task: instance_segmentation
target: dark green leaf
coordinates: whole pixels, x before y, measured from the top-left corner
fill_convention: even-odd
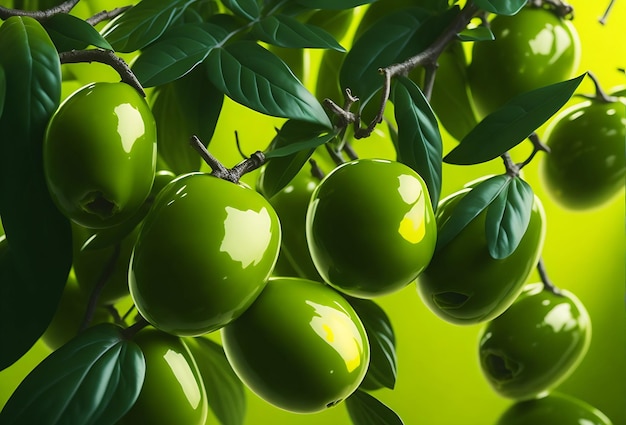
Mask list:
[[[312,9],[328,9],[332,10],[351,9],[364,4],[368,4],[373,2],[376,0],[296,0],[297,3]]]
[[[186,74],[205,59],[213,48],[227,35],[225,30],[213,24],[201,23],[203,24],[188,24],[177,26],[169,30],[155,43],[146,48],[138,57],[131,68],[141,83],[145,87],[159,86],[175,80]]]
[[[528,0],[475,0],[475,4],[482,10],[496,14],[509,16],[517,14],[526,4]]]
[[[503,106],[486,117],[450,152],[443,158],[446,163],[461,165],[469,165],[485,162],[500,156],[524,140],[553,115],[570,99],[586,74],[582,75],[576,78],[544,87],[521,94],[513,98]]]
[[[142,0],[134,6],[108,23],[102,30],[102,34],[116,51],[127,53],[141,49],[158,39],[181,14],[193,0]]]
[[[102,49],[109,50],[113,49],[103,36],[91,25],[85,21],[75,16],[67,14],[56,14],[52,17],[44,21],[43,25],[50,36],[59,52],[64,52],[74,50],[82,50],[89,46],[94,46]]]
[[[248,41],[236,41],[222,48],[216,48],[212,50],[206,61],[209,79],[224,93],[235,101],[249,108],[267,115],[300,120],[319,124],[331,128],[331,123],[322,106],[313,95],[309,92],[280,59],[256,43]]]
[[[139,347],[134,343],[123,338],[121,334],[121,328],[111,324],[103,324],[90,328],[51,354],[34,369],[21,383],[0,413],[0,422],[4,425],[42,424],[49,425],[106,425],[115,424],[134,404],[140,392],[145,376],[145,360]]]
[[[4,69],[1,65],[0,68],[0,118],[1,118],[4,105],[5,101],[6,91],[6,79]]]
[[[487,210],[485,226],[486,226],[486,236],[489,252],[493,259],[504,259],[513,253],[527,230],[534,200],[534,196],[531,186],[520,178],[512,178],[504,191],[503,189],[490,205]]]
[[[350,9],[345,10],[318,10],[311,15],[306,21],[307,24],[322,28],[331,35],[336,40],[340,40],[345,36],[353,21],[354,15],[354,11]]]
[[[398,160],[415,170],[424,180],[428,188],[431,201],[435,209],[438,204],[442,181],[442,157],[443,145],[436,118],[428,102],[419,88],[414,82],[404,77],[400,77],[394,86],[392,99],[398,128],[398,142],[397,149]]]
[[[375,302],[371,300],[359,299],[350,297],[348,300],[362,322],[368,336],[370,347],[370,364],[366,375],[359,388],[367,390],[375,390],[385,387],[391,389],[395,387],[397,372],[396,340],[390,319],[382,308]]]
[[[496,38],[488,26],[479,26],[478,27],[462,30],[458,35],[459,39],[463,41],[488,41],[493,40]]]
[[[400,417],[389,407],[371,395],[361,390],[358,390],[346,399],[345,403],[351,420],[354,425],[403,425],[404,423]]]
[[[254,20],[260,16],[260,11],[259,6],[256,0],[223,0],[222,3],[230,10],[237,15],[238,15],[249,20]]]
[[[245,419],[246,403],[244,386],[233,370],[225,355],[223,348],[218,344],[206,338],[199,337],[197,338],[185,338],[185,342],[189,348],[196,362],[204,383],[210,407],[222,425],[242,425]]]
[[[196,135],[205,145],[209,144],[213,136],[222,107],[224,96],[208,79],[203,67],[198,67],[183,77],[173,82],[159,87],[156,93],[156,98],[152,105],[152,111],[156,122],[158,139],[157,148],[160,156],[170,169],[176,174],[200,170],[202,161],[200,155],[190,146],[189,141],[192,135]]]
[[[55,312],[65,284],[72,260],[71,231],[69,222],[57,209],[49,195],[43,172],[42,147],[45,129],[50,117],[59,105],[61,90],[61,68],[57,51],[43,27],[34,19],[26,17],[11,17],[0,26],[0,64],[6,81],[5,104],[12,106],[4,108],[0,123],[2,134],[0,141],[0,214],[7,238],[5,252],[0,265],[0,336],[3,345],[0,351],[0,370],[5,368],[25,354],[46,329]],[[28,312],[28,320],[24,320],[24,313]]]
[[[472,188],[458,203],[452,212],[449,218],[443,223],[439,223],[440,227],[438,231],[436,250],[439,250],[448,244],[455,237],[473,220],[494,201],[499,194],[507,187],[511,178],[506,175],[497,175],[481,182]]]
[[[266,158],[272,158],[265,165],[257,186],[260,192],[269,199],[287,185],[306,163],[313,153],[316,147],[332,139],[336,134],[328,133],[328,129],[315,124],[294,120],[289,120],[282,127],[272,141],[266,154]],[[286,152],[285,156],[275,155],[281,152]]]
[[[346,51],[329,33],[318,27],[300,22],[294,18],[283,15],[274,15],[266,17],[255,23],[253,27],[253,34],[262,41],[275,45],[283,47],[296,48],[313,48],[332,49],[343,52]]]

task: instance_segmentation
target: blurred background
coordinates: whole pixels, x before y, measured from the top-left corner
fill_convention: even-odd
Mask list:
[[[598,208],[581,212],[568,210],[554,203],[543,189],[539,171],[540,153],[524,171],[524,176],[544,203],[547,219],[547,233],[543,256],[550,277],[555,284],[576,294],[586,307],[592,320],[593,334],[588,353],[578,369],[557,389],[591,404],[609,416],[615,425],[626,425],[626,346],[625,283],[624,192]],[[482,376],[478,362],[478,336],[481,326],[456,326],[440,320],[423,305],[413,283],[400,292],[377,300],[390,317],[397,336],[398,368],[397,387],[393,390],[378,390],[373,394],[397,412],[406,424],[447,425],[492,425],[512,402],[497,395]],[[580,34],[582,45],[582,59],[579,72],[592,71],[606,90],[626,83],[626,77],[616,69],[626,67],[626,2],[616,2],[606,24],[602,26],[598,21],[608,5],[609,0],[595,1],[571,0],[575,10],[574,25]],[[227,100],[211,146],[211,151],[229,167],[241,160],[234,141],[234,131],[238,132],[242,150],[249,153],[266,147],[281,121],[264,117]],[[341,405],[317,415],[296,415],[278,410],[248,392],[247,425],[280,424],[350,424],[345,407]],[[40,341],[17,363],[0,373],[0,407],[4,404],[18,384],[34,366],[50,353]],[[504,172],[501,160],[495,160],[479,166],[444,166],[442,197],[459,189],[464,183],[484,175]],[[378,131],[369,139],[357,141],[354,146],[362,157],[393,157],[392,145],[383,131]],[[93,65],[84,72],[96,79],[115,79],[115,75]],[[442,131],[444,136],[444,155],[458,143]],[[579,88],[578,93],[593,93],[593,84],[586,78]],[[254,173],[243,178],[253,186],[256,177]],[[99,1],[102,9],[114,7],[113,3]],[[538,275],[534,272],[528,282],[539,281]],[[77,87],[67,86],[68,93]],[[28,320],[28,312],[24,312],[24,320]]]

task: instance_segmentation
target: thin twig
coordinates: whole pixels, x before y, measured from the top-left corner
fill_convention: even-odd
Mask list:
[[[601,18],[599,18],[599,23],[603,25],[605,25],[612,8],[615,2],[615,0],[611,0],[609,3],[609,4]]]
[[[36,20],[41,21],[48,19],[57,14],[69,13],[80,0],[67,0],[61,4],[46,10],[29,11],[25,10],[13,9],[2,7],[0,7],[0,19],[5,20],[13,16],[23,16],[32,18]]]
[[[86,18],[86,22],[93,26],[97,25],[101,22],[112,19],[116,17],[132,7],[133,6],[126,6],[124,7],[120,7],[113,9],[110,11],[105,10],[98,13],[87,19]]]
[[[543,143],[536,132],[534,132],[527,138],[532,142],[533,146],[533,150],[526,160],[522,162],[517,164],[518,168],[520,170],[530,163],[533,159],[537,153],[541,151],[549,153],[551,149],[547,145]]]
[[[539,274],[545,290],[547,290],[556,295],[562,295],[561,290],[552,283],[547,274],[543,259],[540,256],[537,266],[537,270]]]
[[[134,88],[145,98],[145,92],[142,86],[126,62],[112,51],[99,49],[91,49],[87,50],[75,50],[59,53],[60,63],[72,63],[95,62],[103,63],[112,67],[121,76],[121,81],[130,85]]]

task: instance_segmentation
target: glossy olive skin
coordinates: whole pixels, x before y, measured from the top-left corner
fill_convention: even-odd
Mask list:
[[[369,343],[362,323],[349,303],[338,293],[321,283],[298,278],[271,278],[263,292],[243,315],[221,331],[223,346],[227,357],[237,375],[253,392],[269,403],[285,410],[298,413],[314,413],[335,405],[354,392],[365,376],[369,363]]]
[[[553,120],[543,136],[551,152],[543,156],[541,172],[548,192],[559,204],[567,208],[579,210],[599,206],[612,198],[623,188],[626,175],[626,157],[624,153],[624,142],[626,138],[626,99],[622,98],[613,102],[589,101],[580,103],[565,110]]]
[[[537,264],[545,237],[545,214],[541,201],[535,196],[528,228],[515,251],[505,259],[494,259],[489,254],[485,232],[485,210],[475,218],[451,241],[436,252],[430,264],[418,279],[418,292],[425,305],[439,317],[451,323],[462,325],[470,325],[493,319],[507,309],[522,291],[524,282]],[[458,203],[472,188],[465,188],[448,196],[440,202],[437,212],[437,222],[440,229],[447,220]]]
[[[509,407],[500,417],[496,425],[608,425],[612,425],[612,421],[602,412],[585,402],[568,395],[563,394],[551,393],[550,395],[541,398],[517,402]]]
[[[156,163],[156,126],[149,106],[136,90],[127,84],[98,82],[83,87],[66,99],[51,118],[46,132],[43,150],[45,176],[52,198],[63,213],[78,224],[91,228],[104,228],[119,224],[134,214],[148,197],[154,178]]]
[[[475,106],[479,115],[483,117],[497,109],[514,96],[531,90],[571,78],[577,70],[580,60],[580,41],[576,30],[570,21],[562,19],[548,10],[526,7],[513,16],[498,15],[491,20],[490,27],[495,37],[494,41],[483,41],[474,43],[471,62],[468,68],[468,80]]]
[[[203,173],[189,173],[174,179],[158,195],[141,228],[129,268],[129,288],[138,311],[156,328],[180,336],[196,336],[219,329],[240,315],[254,300],[262,290],[271,274],[278,257],[281,235],[279,220],[271,205],[258,193],[246,187]]]
[[[494,390],[503,396],[516,399],[527,399],[539,396],[559,384],[572,372],[587,352],[591,337],[591,324],[589,316],[585,308],[575,295],[563,289],[559,295],[543,289],[543,283],[534,283],[526,286],[518,298],[503,314],[489,322],[483,329],[480,337],[479,354],[481,369]]]
[[[138,344],[144,355],[146,366],[145,379],[139,396],[134,406],[130,410],[117,424],[121,425],[149,424],[154,425],[167,424],[204,425],[208,414],[208,402],[203,382],[194,358],[185,343],[179,338],[149,327],[142,330],[133,337],[133,341]]]
[[[356,298],[371,298],[392,293],[403,288],[416,279],[428,264],[433,254],[436,240],[436,224],[428,191],[422,178],[406,165],[393,161],[373,159],[362,159],[345,163],[328,174],[320,183],[313,193],[307,213],[306,237],[313,261],[322,278],[334,288]]]
[[[317,281],[323,281],[316,268],[310,254],[306,238],[306,213],[313,192],[320,181],[312,176],[309,171],[305,169],[296,175],[288,185],[269,199],[280,219],[282,231],[281,253],[297,273],[297,276]]]

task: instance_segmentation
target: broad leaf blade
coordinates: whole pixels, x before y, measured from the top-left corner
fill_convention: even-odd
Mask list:
[[[193,0],[143,0],[108,23],[102,30],[102,34],[115,50],[119,52],[129,53],[143,48],[160,37]]]
[[[2,133],[0,140],[0,214],[6,235],[5,252],[0,263],[0,339],[3,343],[0,353],[0,370],[5,368],[25,354],[46,329],[55,312],[65,284],[72,260],[71,231],[69,222],[57,209],[49,195],[43,172],[42,146],[46,125],[59,104],[61,92],[61,70],[57,50],[42,26],[30,17],[14,17],[6,20],[0,28],[0,63],[6,81],[5,105],[12,105],[4,109],[0,122]],[[24,320],[24,312],[28,312],[28,320]]]
[[[330,49],[345,52],[345,49],[327,32],[320,28],[313,25],[302,23],[294,18],[284,15],[274,15],[266,17],[255,23],[252,29],[254,35],[264,42],[281,47],[296,48],[313,48]]]
[[[223,4],[230,10],[237,15],[252,21],[256,19],[260,16],[260,9],[258,4],[256,0],[223,0]]]
[[[331,128],[331,123],[322,106],[313,95],[309,92],[280,59],[256,43],[248,41],[236,41],[222,48],[213,49],[206,60],[208,75],[213,84],[235,101],[249,108],[267,115],[293,119],[319,124]]]
[[[213,24],[203,23],[205,24],[188,24],[175,27],[168,31],[155,43],[146,48],[138,57],[132,67],[133,71],[142,85],[146,87],[159,86],[173,81],[186,74],[205,59],[213,48],[226,36],[225,30]]]
[[[75,16],[67,14],[54,14],[51,18],[44,21],[43,25],[50,36],[59,52],[84,49],[90,45],[107,50],[113,50],[112,46],[105,39],[94,27],[85,21]]]
[[[497,175],[481,182],[475,186],[460,200],[450,216],[444,223],[440,223],[440,227],[438,231],[436,250],[442,249],[470,223],[474,219],[490,205],[496,198],[508,185],[511,179],[508,175]]]
[[[361,390],[358,390],[345,400],[346,406],[353,425],[403,425],[404,423],[400,417],[389,407],[371,395]]]
[[[442,182],[442,157],[443,145],[436,118],[428,102],[419,88],[414,82],[404,77],[399,77],[393,91],[393,99],[395,115],[398,127],[398,143],[397,148],[398,160],[415,170],[424,180],[428,188],[431,202],[435,208],[438,204]]]
[[[475,4],[482,10],[496,14],[509,16],[517,14],[526,4],[528,0],[475,0]]]
[[[111,324],[104,324],[90,328],[48,356],[22,381],[0,413],[0,422],[5,425],[33,424],[60,425],[106,425],[116,423],[134,404],[141,390],[145,374],[145,361],[141,350],[135,343],[125,340],[121,334],[121,328]]]
[[[271,159],[266,164],[257,185],[260,192],[268,199],[277,193],[291,181],[306,163],[313,153],[316,147],[331,140],[335,136],[334,132],[329,133],[327,129],[318,125],[289,119],[281,128],[270,144],[266,157]],[[281,151],[286,154],[281,156]]]
[[[297,0],[296,3],[308,7],[312,9],[327,9],[334,10],[351,9],[364,4],[368,4],[373,2],[376,0]]]
[[[208,79],[203,67],[197,67],[189,73],[181,78],[158,88],[156,92],[156,98],[152,105],[152,111],[156,121],[158,140],[157,147],[159,155],[175,174],[180,174],[199,170],[202,164],[202,160],[199,154],[190,146],[189,141],[192,135],[196,135],[205,145],[209,144],[213,136],[222,108],[224,96]]]
[[[244,386],[230,365],[221,346],[207,338],[200,337],[196,338],[185,338],[185,342],[189,348],[196,362],[204,383],[210,407],[222,425],[240,425],[244,423],[246,408],[246,399]]]
[[[515,251],[526,231],[530,220],[534,197],[532,189],[528,183],[517,177],[511,180],[506,189],[502,191],[490,205],[487,210],[485,226],[486,236],[489,253],[493,259],[504,259]]]
[[[468,165],[482,163],[498,157],[514,147],[525,139],[553,115],[570,99],[586,74],[582,75],[576,78],[537,89],[516,96],[503,106],[486,117],[450,152],[444,158],[444,162],[459,165]]]
[[[396,343],[395,334],[390,319],[382,308],[375,302],[371,300],[352,298],[347,298],[361,320],[368,336],[370,347],[370,364],[366,375],[359,388],[367,390],[375,390],[385,387],[391,389],[395,387],[397,372],[397,366]]]

